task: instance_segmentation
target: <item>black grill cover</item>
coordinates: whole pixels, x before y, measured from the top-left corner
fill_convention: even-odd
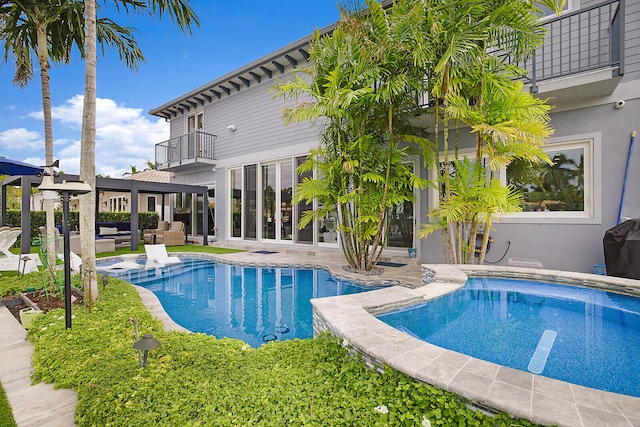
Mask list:
[[[604,251],[607,275],[626,278],[640,279],[640,219],[630,219],[606,231],[603,240]]]

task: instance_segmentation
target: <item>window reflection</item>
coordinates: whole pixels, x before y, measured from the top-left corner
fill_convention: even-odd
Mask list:
[[[512,185],[522,193],[524,201],[523,208],[524,212],[547,211],[585,211],[585,181],[584,148],[574,148],[561,150],[547,151],[553,162],[552,166],[545,163],[532,165],[527,162],[518,160],[511,163],[507,169],[507,182]]]

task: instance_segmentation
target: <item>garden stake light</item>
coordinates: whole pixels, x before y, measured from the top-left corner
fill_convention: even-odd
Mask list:
[[[147,359],[149,350],[153,350],[161,346],[160,342],[153,338],[152,334],[145,334],[141,339],[134,343],[133,347],[140,353],[142,351],[144,352],[144,356],[140,363],[143,368],[147,365]]]

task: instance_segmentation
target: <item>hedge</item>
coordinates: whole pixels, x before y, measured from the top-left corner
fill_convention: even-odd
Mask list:
[[[37,210],[39,211],[31,211],[31,246],[37,245],[40,235],[39,226],[46,226],[46,220],[45,211]],[[131,212],[98,212],[96,222],[131,222]],[[141,230],[152,228],[157,228],[159,217],[158,212],[138,212],[138,219],[139,223],[138,228]],[[7,225],[11,227],[21,227],[21,210],[7,210]],[[77,230],[79,227],[79,211],[69,211],[70,230]],[[62,225],[62,211],[56,210],[54,213],[56,225]],[[21,242],[20,237],[13,246],[18,248]]]

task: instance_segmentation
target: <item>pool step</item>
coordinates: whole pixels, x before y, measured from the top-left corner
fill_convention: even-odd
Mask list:
[[[530,361],[527,369],[534,374],[540,374],[544,369],[549,355],[557,336],[557,332],[553,330],[545,330]]]

